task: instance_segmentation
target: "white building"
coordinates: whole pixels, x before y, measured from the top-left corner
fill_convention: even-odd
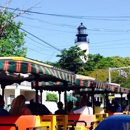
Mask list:
[[[83,62],[87,62],[88,58],[87,56],[89,53],[89,45],[88,47],[89,42],[87,38],[88,34],[86,34],[86,29],[87,29],[83,24],[82,22],[81,24],[77,29],[78,32],[76,36],[78,38],[75,40],[75,44],[85,53],[86,57],[87,58],[81,57],[81,58]]]
[[[16,97],[21,94],[24,95],[28,103],[31,99],[35,99],[35,90],[31,88],[31,82],[30,82],[25,81],[20,84],[21,85],[14,83],[13,85],[9,85],[5,87],[4,94],[5,105],[11,104],[12,100]],[[46,99],[46,94],[49,92],[49,93],[53,93],[57,94],[57,98],[58,96],[58,92],[45,91],[43,91],[42,94],[42,103],[45,103]],[[62,91],[61,96],[61,100],[64,104],[64,94]],[[2,96],[2,90],[0,87],[0,93]],[[39,94],[40,95],[41,95],[40,91]]]
[[[25,96],[27,101],[31,101],[29,100],[35,97],[35,90],[31,89],[31,82],[30,82],[25,81],[20,84],[21,85],[14,83],[13,85],[9,85],[5,87],[4,93],[4,97],[5,103],[6,105],[11,104],[12,100],[16,97],[21,94]],[[1,89],[0,94],[2,94],[2,90]]]

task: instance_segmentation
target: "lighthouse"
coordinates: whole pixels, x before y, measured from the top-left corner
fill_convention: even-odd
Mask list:
[[[89,51],[89,47],[88,46],[89,42],[87,38],[88,34],[86,34],[86,29],[87,29],[83,24],[82,22],[81,25],[77,28],[78,34],[77,32],[76,37],[77,37],[75,41],[76,46],[77,46],[85,53],[86,57],[87,58],[81,57],[79,58],[81,58],[83,62],[87,62],[88,58]]]

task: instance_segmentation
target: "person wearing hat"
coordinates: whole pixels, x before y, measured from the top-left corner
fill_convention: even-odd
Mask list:
[[[0,116],[8,116],[9,115],[8,111],[4,109],[4,107],[5,103],[2,95],[0,95]]]
[[[10,115],[15,115],[13,116],[18,115],[32,115],[32,114],[29,108],[25,107],[25,102],[26,100],[24,96],[22,95],[20,95],[16,97],[13,101],[11,105],[11,108],[9,112]]]

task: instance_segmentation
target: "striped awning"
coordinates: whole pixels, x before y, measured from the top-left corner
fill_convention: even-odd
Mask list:
[[[88,87],[86,88],[80,88],[79,92],[85,92],[92,91],[92,87],[93,87],[95,92],[103,92],[108,91],[106,92],[120,93],[130,93],[130,89],[122,87],[121,87],[118,85],[114,85],[110,83],[107,83],[95,81],[93,80],[94,81],[90,80],[92,81],[88,81]]]
[[[58,91],[73,90],[77,89],[90,87],[90,85],[91,81],[85,80],[84,81],[80,79],[76,79],[72,84],[72,82],[68,82],[66,86],[65,86],[63,82],[51,82],[53,81],[45,82],[44,81],[38,82],[38,88],[43,90]],[[35,90],[36,86],[36,82],[34,81],[32,82],[31,83],[32,88],[34,88]]]
[[[91,92],[92,90],[92,88],[94,88],[94,92],[102,93],[108,91],[106,92],[121,93],[129,93],[130,91],[130,89],[124,88],[125,87],[120,87],[120,86],[107,83],[95,81],[96,80],[86,80],[76,79],[74,83],[68,82],[66,89],[64,85],[62,82],[43,82],[43,81],[38,83],[39,90],[40,89],[44,90],[57,91],[73,90],[76,90],[76,92]],[[36,82],[32,82],[32,88],[35,88],[36,86]]]
[[[93,92],[96,93],[103,93],[107,92],[114,93],[129,93],[130,91],[130,89],[125,89],[127,88],[120,87],[120,89],[113,89],[105,90],[104,88],[100,89],[102,88],[94,88],[94,91]],[[79,92],[78,90],[76,91],[77,93],[82,92],[92,92],[92,88],[91,90],[91,88],[80,88]]]
[[[38,89],[41,90],[57,91],[63,91],[67,90],[67,91],[76,89],[77,87],[75,84],[75,83],[68,82],[66,87],[63,82],[53,82],[51,81],[47,82],[41,81],[43,82],[38,82]],[[35,90],[36,86],[36,82],[34,81],[32,82],[31,83],[32,88],[34,88]]]
[[[6,81],[6,85],[8,84],[15,83],[23,81],[31,81],[36,80],[36,75],[39,77],[37,77],[39,81],[67,81],[73,83],[75,80],[75,76],[72,72],[57,68],[54,67],[43,63],[32,60],[26,58],[18,57],[0,57],[0,82],[7,80]]]

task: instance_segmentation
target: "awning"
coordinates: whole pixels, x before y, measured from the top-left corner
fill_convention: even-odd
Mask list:
[[[37,77],[39,81],[63,81],[72,82],[72,84],[75,80],[75,76],[72,72],[68,71],[58,68],[52,66],[39,62],[25,58],[21,57],[0,57],[0,83],[3,83],[3,81],[5,85],[7,85],[15,83],[19,83],[23,81],[31,81],[36,80],[35,74],[39,76]]]
[[[76,79],[74,83],[68,82],[66,89],[64,85],[62,82],[47,82],[41,81],[43,82],[38,82],[38,85],[39,89],[43,90],[58,91],[72,90],[76,90],[80,92],[87,91],[92,91],[92,89],[93,87],[95,91],[102,92],[106,91],[115,92],[119,92],[121,91],[119,86],[111,85],[106,83],[100,82],[93,80],[88,80]],[[34,82],[36,81],[32,82],[32,88],[35,88],[36,86],[36,82]]]
[[[47,82],[41,81],[43,82],[38,82],[38,89],[41,90],[55,91],[62,91],[69,90],[67,91],[72,90],[74,89],[72,87],[76,86],[73,84],[75,83],[68,82],[67,87],[67,89],[64,84],[65,83],[59,82],[53,82],[51,81]],[[36,82],[34,81],[32,82],[31,83],[32,88],[34,88],[35,90],[36,86]]]
[[[63,91],[68,90],[66,91],[73,90],[83,88],[90,87],[90,81],[86,80],[85,81],[78,79],[76,79],[74,83],[70,82],[68,82],[66,88],[63,82],[51,82],[53,81],[45,82],[44,81],[38,82],[38,89],[42,90],[57,91]],[[36,86],[36,82],[34,81],[32,82],[31,83],[32,88],[34,88],[35,90]]]
[[[79,91],[77,89],[77,92],[88,92],[92,92],[92,87],[94,87],[94,92],[97,93],[102,93],[106,92],[115,93],[130,93],[130,89],[118,86],[119,85],[114,85],[107,83],[99,82],[95,81],[97,82],[93,81],[93,83],[91,80],[90,86],[86,88],[80,88]]]

